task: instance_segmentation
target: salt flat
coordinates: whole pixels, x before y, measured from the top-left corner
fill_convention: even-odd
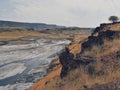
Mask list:
[[[31,84],[29,83],[32,83],[41,78],[46,74],[46,71],[51,62],[61,51],[64,47],[70,43],[70,41],[68,40],[60,40],[42,39],[35,39],[34,42],[32,42],[25,44],[9,44],[1,46],[0,47],[0,90],[24,90],[29,87],[30,87]],[[14,76],[14,81],[13,79]],[[4,84],[2,83],[5,82]],[[11,84],[12,82],[12,86]],[[22,87],[23,85],[23,89]]]
[[[26,90],[34,83],[20,83],[12,85],[0,86],[0,90]]]
[[[44,39],[38,40],[37,40],[36,42],[28,44],[22,45],[8,45],[0,46],[0,58],[1,56],[0,60],[0,64],[4,64],[16,61],[24,60],[28,60],[28,59],[37,57],[40,56],[38,57],[42,56],[40,57],[48,56],[53,53],[57,52],[62,49],[61,48],[62,45],[59,44],[67,44],[70,42],[68,41],[63,40],[65,41],[60,40],[62,41],[52,41],[54,42],[50,44],[44,43],[48,41]]]
[[[0,79],[3,79],[7,77],[14,76],[14,75],[22,73],[26,68],[24,65],[24,63],[13,63],[6,65],[0,68]]]

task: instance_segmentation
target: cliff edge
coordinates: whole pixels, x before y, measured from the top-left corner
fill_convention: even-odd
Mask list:
[[[120,45],[120,23],[114,23],[110,24],[102,24],[94,30],[94,32],[87,38],[82,39],[82,41],[77,42],[77,46],[76,43],[73,43],[69,46],[60,54],[58,63],[57,63],[56,67],[57,67],[54,71],[54,68],[51,73],[50,73],[40,81],[34,85],[32,86],[30,90],[102,90],[120,90]],[[80,52],[75,53],[73,49],[69,48],[73,46],[75,46],[74,49],[78,48]],[[51,74],[52,72],[52,76]]]

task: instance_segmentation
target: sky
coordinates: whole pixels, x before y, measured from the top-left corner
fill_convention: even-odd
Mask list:
[[[110,16],[115,15],[119,17],[120,15],[120,4],[119,6],[120,0],[0,0],[0,20],[16,21],[25,22],[45,23],[50,24],[54,24],[67,26],[71,26],[88,27],[94,27],[99,26],[100,23],[104,23],[108,22],[109,15]]]

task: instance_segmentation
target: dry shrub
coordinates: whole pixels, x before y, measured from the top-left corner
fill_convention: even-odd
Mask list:
[[[89,50],[84,51],[84,54],[85,56],[98,57],[109,55],[109,54],[114,53],[120,50],[120,40],[118,37],[117,39],[109,40],[104,39],[104,44],[100,46],[101,45],[93,45],[91,49]]]
[[[95,61],[97,62],[93,64],[94,70],[95,68],[95,73],[92,74],[92,75],[89,73],[88,72],[85,68],[86,67],[82,67],[82,66],[74,70],[70,71],[66,77],[62,79],[53,80],[50,84],[49,82],[49,86],[53,86],[52,87],[51,89],[44,89],[47,90],[83,90],[85,88],[90,88],[97,84],[99,85],[109,83],[115,81],[120,80],[120,64],[118,65],[117,66],[118,69],[115,68],[117,67],[115,67],[117,63],[110,64],[112,65],[110,66],[112,67],[108,68],[107,67],[105,68],[104,64],[105,65],[104,63],[98,60],[99,61]],[[102,75],[99,75],[96,73],[102,70],[104,71],[103,68],[103,66],[105,70],[106,69],[107,69],[106,73]],[[119,61],[118,63],[120,63]]]

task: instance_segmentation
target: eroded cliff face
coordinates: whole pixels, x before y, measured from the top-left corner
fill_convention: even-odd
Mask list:
[[[103,59],[103,61],[108,58],[111,59],[107,61],[113,62],[110,60],[114,60],[117,58],[115,57],[110,58],[111,56],[110,57],[111,53],[114,57],[114,55],[118,54],[118,58],[119,57],[120,45],[120,23],[115,23],[113,24],[101,24],[99,28],[98,26],[91,35],[84,41],[83,42],[81,45],[81,52],[74,57],[73,54],[68,51],[70,50],[66,48],[64,52],[62,53],[61,53],[60,57],[60,61],[63,67],[61,73],[63,77],[64,75],[62,74],[68,74],[66,73],[73,69],[80,67],[84,65],[88,70],[91,66],[91,65],[95,64],[98,59]],[[100,29],[98,32],[98,28]]]
[[[100,26],[96,27],[97,28],[93,31],[92,35],[96,34],[97,33],[102,32],[107,30],[111,30],[117,32],[115,31],[120,31],[120,22],[116,22],[114,23],[108,23],[100,24]]]
[[[107,43],[113,43],[114,45],[115,41],[118,41],[119,43],[120,35],[120,23],[114,23],[112,24],[101,24],[99,28],[98,26],[88,38],[87,40],[82,43],[82,48],[81,53],[84,53],[86,51],[91,51],[94,46],[95,48],[95,46],[99,48],[101,47],[101,51],[103,47],[104,49],[106,44]]]
[[[120,23],[114,23],[112,24],[101,24],[101,26],[96,28],[92,34],[81,44],[81,51],[77,56],[75,60],[73,57],[72,61],[70,61],[66,59],[65,61],[69,61],[69,63],[77,62],[76,67],[76,68],[71,69],[73,71],[68,71],[68,76],[66,76],[67,80],[66,78],[66,84],[68,84],[69,80],[68,81],[67,79],[71,77],[73,78],[74,77],[78,77],[73,79],[75,80],[71,83],[74,84],[76,80],[80,83],[82,83],[82,85],[79,86],[76,82],[76,85],[74,86],[74,90],[84,90],[82,89],[89,90],[101,90],[101,88],[103,88],[103,90],[109,89],[107,90],[119,90],[120,82],[120,77],[119,79],[120,71],[120,34]],[[87,76],[85,80],[83,84],[82,82],[83,81],[79,81],[76,79],[82,80],[84,80],[79,78],[85,78],[85,76],[78,76],[82,74],[81,73],[84,75],[88,75]],[[71,76],[70,72],[75,73],[77,68],[77,70],[80,71],[75,74],[72,75],[74,76]],[[69,86],[69,87],[64,84],[65,85],[61,87],[67,88],[66,87],[70,90],[73,90],[69,88],[72,86]],[[68,64],[70,68],[71,67],[72,68],[72,64]],[[88,81],[87,80],[88,78],[92,80]],[[105,80],[100,80],[103,78]],[[110,86],[108,86],[112,84],[114,85]],[[65,63],[67,64],[68,63],[64,62]],[[61,70],[64,71],[66,70]],[[97,81],[92,81],[95,80]],[[82,72],[81,70],[82,68]],[[58,90],[60,90],[59,88]],[[64,90],[66,90],[65,88]]]
[[[65,50],[61,53],[59,57],[59,61],[61,65],[62,69],[58,69],[61,70],[60,75],[56,74],[59,75],[53,79],[48,80],[49,82],[43,86],[43,88],[35,89],[38,90],[101,90],[101,88],[104,90],[119,90],[120,82],[120,39],[120,23],[114,23],[112,24],[101,24],[99,28],[98,26],[94,31],[87,39],[83,39],[83,40],[84,41],[76,43],[79,44],[81,47],[81,51],[78,53],[72,53],[70,50],[70,48],[65,48]],[[40,84],[36,85],[39,86]]]

